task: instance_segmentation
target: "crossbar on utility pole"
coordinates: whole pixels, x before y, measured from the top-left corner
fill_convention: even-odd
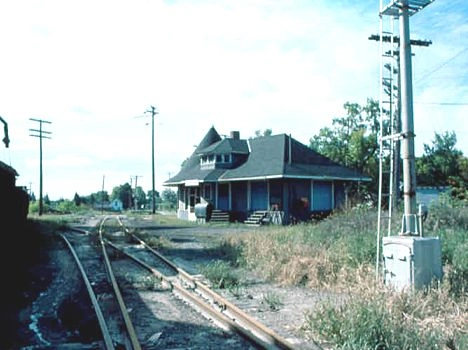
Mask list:
[[[42,139],[46,138],[50,139],[52,137],[46,136],[51,134],[52,133],[48,131],[44,131],[42,127],[42,124],[46,123],[47,124],[51,124],[51,122],[46,120],[30,118],[30,120],[34,121],[39,123],[39,129],[28,129],[32,132],[37,133],[35,134],[30,134],[30,136],[34,137],[38,137],[40,141],[40,172],[39,195],[39,215],[40,217],[43,213],[43,177],[42,156]]]
[[[381,35],[371,34],[368,39],[370,40],[381,41],[389,43],[393,43],[397,46],[393,54],[397,61],[396,67],[388,67],[392,76],[395,72],[392,69],[396,68],[396,72],[398,77],[397,89],[397,95],[396,97],[399,104],[401,102],[400,61],[400,52],[399,48],[401,40],[398,35]],[[389,140],[395,142],[394,159],[390,161],[394,161],[393,176],[393,188],[392,192],[395,196],[395,200],[392,200],[392,206],[396,206],[399,200],[400,158],[401,160],[400,147],[401,139]],[[389,113],[394,113],[396,120],[395,119],[394,129],[389,132],[401,135],[401,108],[397,108],[396,111]],[[414,39],[409,40],[411,46],[416,46],[427,47],[431,45],[432,41],[428,40]],[[389,83],[389,98],[392,99],[392,95],[394,92],[392,88],[392,84]],[[392,52],[385,52],[386,56],[392,54]]]
[[[156,114],[158,114],[154,106],[151,106],[151,110],[148,110],[144,113],[151,113],[152,121],[152,214],[155,214],[155,162],[154,157],[155,153],[154,148],[154,139],[155,141],[154,132],[154,118]]]

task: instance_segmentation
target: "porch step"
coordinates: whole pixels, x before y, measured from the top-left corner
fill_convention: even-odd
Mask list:
[[[245,224],[253,226],[260,226],[269,222],[268,217],[269,216],[268,211],[254,211],[253,213],[249,215],[247,219],[244,222]]]
[[[228,222],[230,221],[230,217],[229,212],[224,211],[216,209],[217,210],[213,210],[211,214],[210,222]]]

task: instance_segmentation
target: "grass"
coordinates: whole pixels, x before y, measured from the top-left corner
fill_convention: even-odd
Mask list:
[[[430,208],[428,217],[424,225],[426,236],[437,236],[441,237],[444,274],[442,283],[427,290],[398,293],[375,281],[376,235],[377,213],[373,210],[356,210],[344,213],[338,213],[318,223],[289,226],[260,227],[252,232],[226,236],[217,248],[224,260],[217,260],[199,269],[216,288],[224,288],[236,295],[242,294],[241,281],[234,268],[239,267],[257,271],[263,277],[284,285],[298,285],[319,290],[329,290],[332,295],[342,293],[348,297],[323,303],[316,308],[305,312],[303,330],[324,343],[332,344],[333,349],[463,349],[468,348],[468,292],[467,288],[468,272],[468,207],[444,203]],[[271,310],[278,310],[281,306],[281,301],[276,294],[264,294],[262,303]],[[188,225],[172,217],[156,215],[152,219],[161,224]],[[398,232],[400,217],[396,214],[392,232]],[[65,225],[62,220],[52,225]],[[166,242],[154,242],[157,246]]]
[[[261,303],[266,306],[269,311],[279,311],[280,309],[284,304],[281,297],[276,293],[272,292],[268,292],[263,295],[263,297]]]
[[[231,252],[230,260],[245,268],[255,270],[263,277],[284,285],[297,285],[339,293],[344,293],[348,296],[339,303],[333,300],[305,313],[303,330],[326,343],[332,343],[334,349],[461,349],[468,348],[468,297],[467,293],[468,269],[468,207],[448,205],[431,207],[424,227],[426,236],[437,236],[441,237],[444,278],[440,285],[432,286],[425,291],[416,291],[400,293],[389,289],[381,281],[375,282],[376,234],[377,215],[375,210],[357,210],[346,213],[338,213],[318,223],[279,227],[261,227],[254,232],[227,237],[221,246],[221,250]],[[398,232],[401,216],[395,215],[394,232]],[[274,305],[271,295],[264,303]]]
[[[317,310],[306,312],[303,330],[311,331],[322,340],[332,342],[336,349],[374,350],[399,349],[464,349],[468,347],[466,305],[455,302],[447,293],[447,288],[435,289],[428,293],[417,291],[401,293],[397,293],[383,286],[376,284],[353,289],[350,293],[352,297],[340,305],[330,302],[324,303]]]
[[[240,283],[238,275],[235,272],[232,267],[228,262],[221,260],[217,260],[212,263],[205,265],[200,268],[201,273],[206,277],[215,288],[224,289],[234,290]]]

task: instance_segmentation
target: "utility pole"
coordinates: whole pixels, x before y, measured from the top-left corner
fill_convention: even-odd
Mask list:
[[[29,198],[30,202],[32,198],[32,183],[34,182],[29,182]]]
[[[101,214],[103,214],[104,210],[104,188],[105,180],[105,176],[104,174],[102,180],[101,197]]]
[[[156,111],[154,106],[151,106],[151,110],[147,110],[146,113],[151,113],[152,121],[152,214],[155,214],[155,164],[154,157],[155,153],[154,148],[154,138],[155,140],[154,133],[154,118],[157,113],[158,115],[158,112]]]
[[[40,217],[43,213],[43,181],[42,158],[42,138],[46,138],[50,139],[52,137],[46,136],[51,134],[51,132],[43,130],[42,126],[44,123],[49,124],[51,124],[51,122],[46,120],[30,118],[30,120],[34,121],[39,123],[39,129],[30,129],[31,133],[32,132],[37,134],[30,134],[30,136],[34,137],[38,137],[40,141],[40,173],[39,196],[39,215]]]
[[[402,131],[403,138],[401,148],[403,163],[403,173],[404,187],[403,191],[404,201],[404,212],[408,220],[405,233],[415,234],[413,219],[415,214],[417,214],[416,191],[416,177],[415,162],[414,141],[413,102],[412,75],[411,50],[409,22],[409,5],[408,0],[405,0],[400,10],[400,28],[401,38],[400,42],[401,92],[401,101]]]
[[[135,175],[131,177],[131,181],[132,183],[132,179],[135,178],[134,196],[134,204],[135,212],[138,208],[138,202],[136,194],[137,188],[137,187],[138,178],[143,176],[141,175]]]

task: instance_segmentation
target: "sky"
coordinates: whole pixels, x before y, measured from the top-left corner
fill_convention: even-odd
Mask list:
[[[154,120],[155,186],[158,192],[164,191],[163,182],[178,172],[181,165],[213,125],[220,135],[229,135],[231,131],[239,131],[241,138],[253,137],[257,130],[271,129],[274,134],[286,133],[305,144],[324,127],[331,127],[333,118],[345,116],[344,103],[349,102],[365,105],[368,98],[380,99],[380,51],[378,41],[369,40],[370,35],[379,33],[380,0],[295,0],[192,0],[170,1],[148,0],[88,0],[72,1],[32,0],[14,1],[0,0],[0,116],[9,124],[10,148],[0,144],[0,159],[18,171],[17,185],[26,186],[38,197],[40,180],[40,139],[29,129],[39,129],[39,123],[31,119],[44,120],[43,131],[51,132],[42,141],[43,194],[53,200],[74,198],[75,193],[84,197],[103,189],[110,193],[114,187],[127,183],[140,186],[147,192],[152,188],[152,141],[151,106],[157,110]],[[413,47],[412,68],[415,141],[416,156],[422,156],[425,144],[432,145],[435,133],[456,132],[457,148],[468,156],[468,2],[464,0],[436,0],[410,18],[411,39],[431,40],[429,47]]]

